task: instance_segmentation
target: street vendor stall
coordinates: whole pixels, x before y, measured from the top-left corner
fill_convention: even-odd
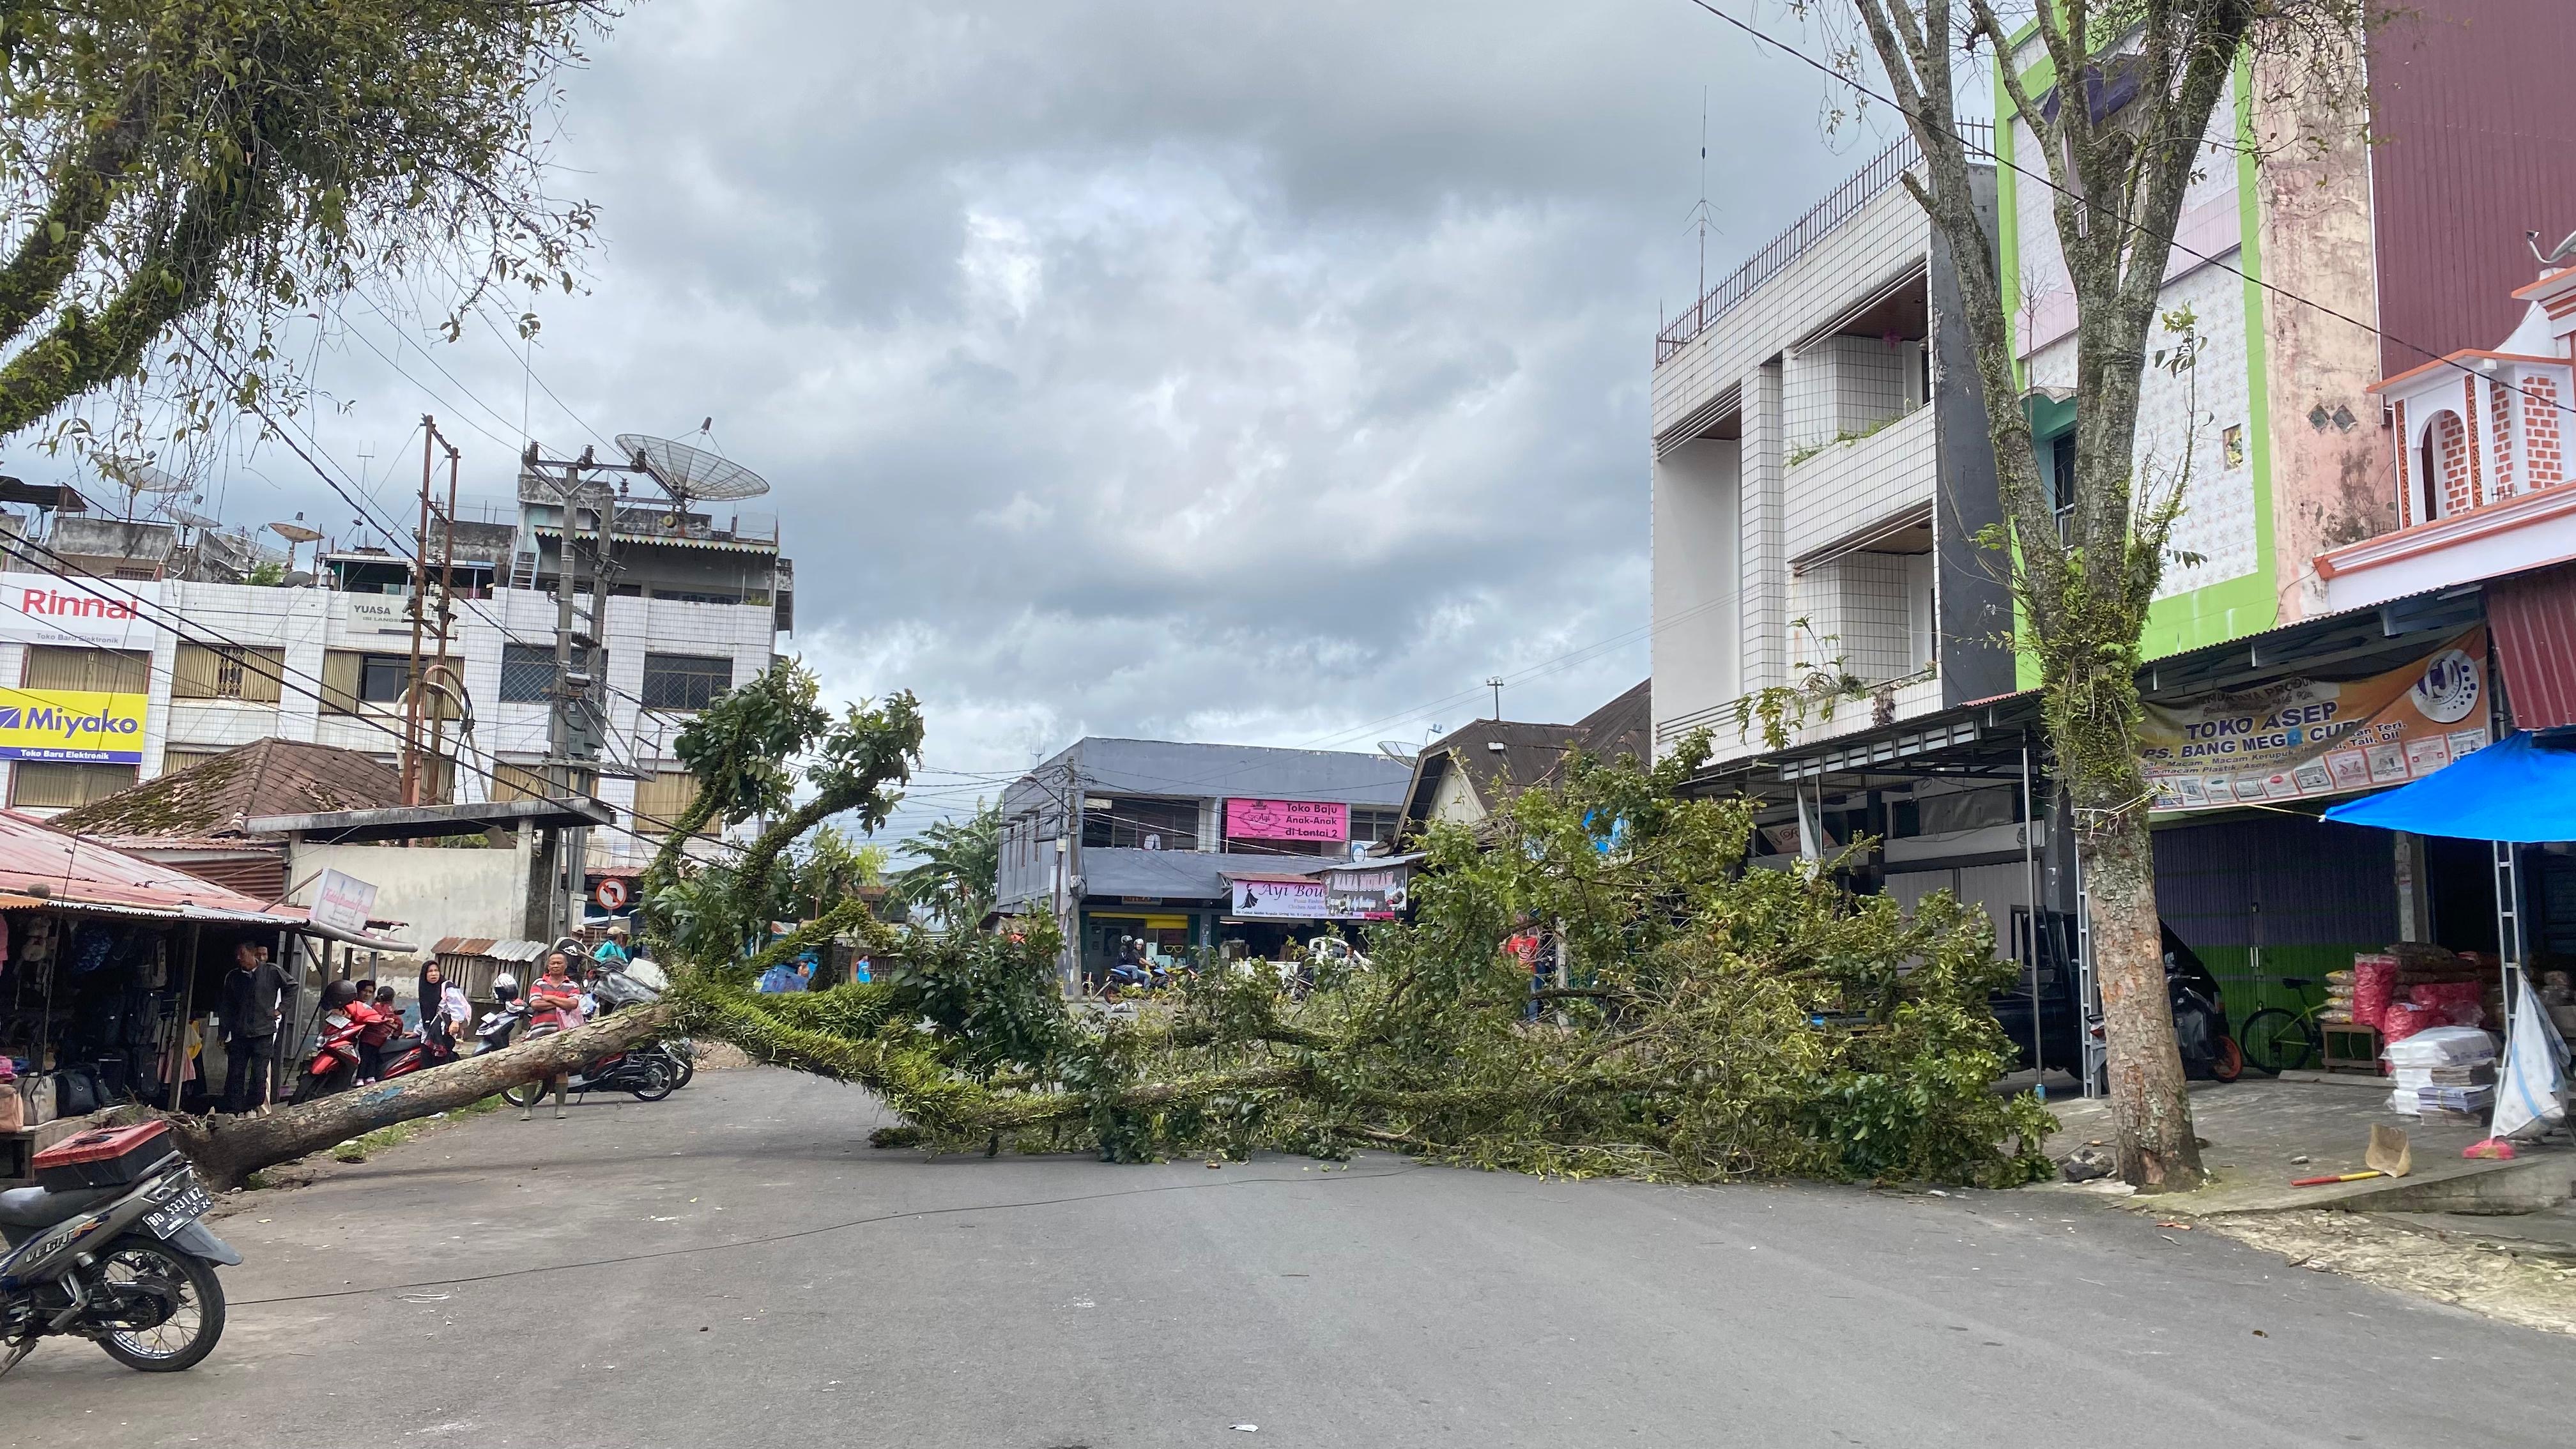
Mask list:
[[[29,1130],[130,1102],[201,1109],[221,1086],[209,1076],[221,1060],[220,988],[239,943],[270,949],[290,977],[284,1013],[294,1022],[300,942],[317,939],[351,942],[375,951],[409,954],[408,944],[308,918],[306,909],[263,902],[177,869],[114,851],[13,812],[0,812],[0,1054],[12,1061]]]
[[[2490,841],[2494,860],[2501,1020],[2508,1028],[2503,1059],[2496,1072],[2495,1127],[2498,1136],[2564,1123],[2566,1046],[2558,1022],[2576,1009],[2569,1000],[2568,959],[2536,959],[2533,941],[2550,939],[2555,919],[2534,920],[2534,900],[2526,888],[2540,852],[2563,860],[2576,836],[2576,729],[2519,731],[2412,784],[2327,810],[2327,819],[2438,837]],[[2544,918],[2560,903],[2541,901]]]

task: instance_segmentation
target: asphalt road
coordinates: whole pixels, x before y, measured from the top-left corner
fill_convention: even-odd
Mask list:
[[[1799,1446],[2564,1445],[2576,1415],[2570,1342],[2293,1267],[2258,1250],[2055,1194],[1935,1196],[1806,1187],[1676,1188],[1426,1169],[1383,1156],[1327,1171],[1293,1160],[1119,1168],[1075,1159],[934,1159],[864,1145],[877,1114],[860,1093],[775,1071],[709,1072],[665,1104],[592,1101],[563,1123],[476,1118],[309,1188],[260,1194],[218,1227],[250,1260],[229,1272],[232,1324],[214,1359],[183,1376],[135,1375],[86,1344],[50,1342],[0,1387],[0,1445],[971,1446],[976,1449],[1154,1446]]]

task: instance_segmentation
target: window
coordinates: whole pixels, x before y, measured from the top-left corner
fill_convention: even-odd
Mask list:
[[[1901,838],[1945,834],[2021,822],[2023,817],[2021,796],[2017,787],[2004,786],[1927,796],[1891,803],[1890,835]]]
[[[282,649],[241,646],[211,646],[182,642],[177,647],[173,668],[173,697],[188,699],[218,699],[273,704],[281,702],[284,655]]]
[[[643,709],[690,711],[702,710],[732,686],[732,659],[721,656],[696,656],[647,653],[644,660],[641,695]]]
[[[1197,848],[1199,805],[1196,800],[1166,800],[1135,798],[1114,799],[1106,809],[1087,807],[1083,817],[1083,842],[1086,847],[1135,848],[1187,851]]]
[[[2050,479],[2052,508],[2061,515],[2074,507],[2076,486],[2076,437],[2071,429],[2050,441]]]
[[[13,807],[40,809],[66,809],[88,804],[135,784],[139,769],[133,765],[18,761],[11,773],[10,802]]]
[[[27,648],[21,684],[26,688],[140,694],[149,692],[150,655],[143,652],[37,645]]]
[[[505,643],[500,678],[500,698],[502,702],[545,702],[555,678],[555,652],[551,647]]]
[[[229,751],[222,747],[169,745],[163,749],[160,774],[166,776],[194,766]]]
[[[1354,841],[1375,843],[1393,841],[1402,812],[1393,808],[1353,807],[1350,811],[1350,838]]]
[[[362,706],[389,713],[400,710],[405,700],[410,670],[409,654],[366,654],[335,650],[324,653],[322,712],[347,715],[360,713]],[[460,704],[438,688],[430,691],[433,711],[451,721],[461,717]]]
[[[692,773],[685,771],[667,771],[636,781],[633,828],[640,834],[664,835],[696,801],[699,783]],[[699,833],[711,836],[717,833],[719,821],[711,816]]]

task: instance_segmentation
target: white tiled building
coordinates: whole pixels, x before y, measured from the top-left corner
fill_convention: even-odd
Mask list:
[[[1874,688],[1876,701],[1841,701],[1831,722],[1815,719],[1799,738],[1809,742],[1864,727],[1889,710],[1899,720],[2011,689],[2010,656],[1987,642],[2010,628],[2004,591],[1973,555],[1973,534],[1995,517],[1992,459],[1965,338],[1958,331],[1955,275],[1919,207],[1895,182],[1915,158],[1910,141],[1882,154],[1662,333],[1653,378],[1653,701],[1658,752],[1698,725],[1713,730],[1720,760],[1760,751],[1761,739],[1738,732],[1736,702],[1834,665]]]
[[[82,707],[140,714],[139,730],[117,739],[67,738],[67,753],[112,755],[112,759],[0,759],[0,785],[10,806],[42,812],[78,804],[231,747],[271,736],[342,746],[394,761],[399,755],[411,636],[405,597],[340,589],[108,578],[73,583],[46,573],[0,574],[0,743],[30,744],[4,728],[67,691],[120,698]],[[626,824],[649,836],[687,805],[695,786],[670,749],[680,727],[709,694],[751,678],[772,663],[783,612],[766,595],[739,603],[613,594],[604,631],[609,738],[596,795]],[[472,731],[460,740],[461,720],[445,724],[446,752],[465,762],[447,798],[467,802],[524,794],[547,751],[556,600],[538,589],[501,587],[459,601],[451,656],[461,658]],[[620,829],[589,833],[592,867],[640,864],[652,847]],[[119,618],[98,596],[140,599],[145,606]]]

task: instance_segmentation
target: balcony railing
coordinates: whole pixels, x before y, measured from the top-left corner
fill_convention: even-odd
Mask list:
[[[1656,361],[1658,365],[1685,346],[1876,197],[1898,184],[1900,177],[1923,163],[1919,147],[1909,131],[1698,299],[1692,308],[1667,322],[1657,336]],[[1955,125],[1972,159],[1992,155],[1992,123],[1963,119]]]

